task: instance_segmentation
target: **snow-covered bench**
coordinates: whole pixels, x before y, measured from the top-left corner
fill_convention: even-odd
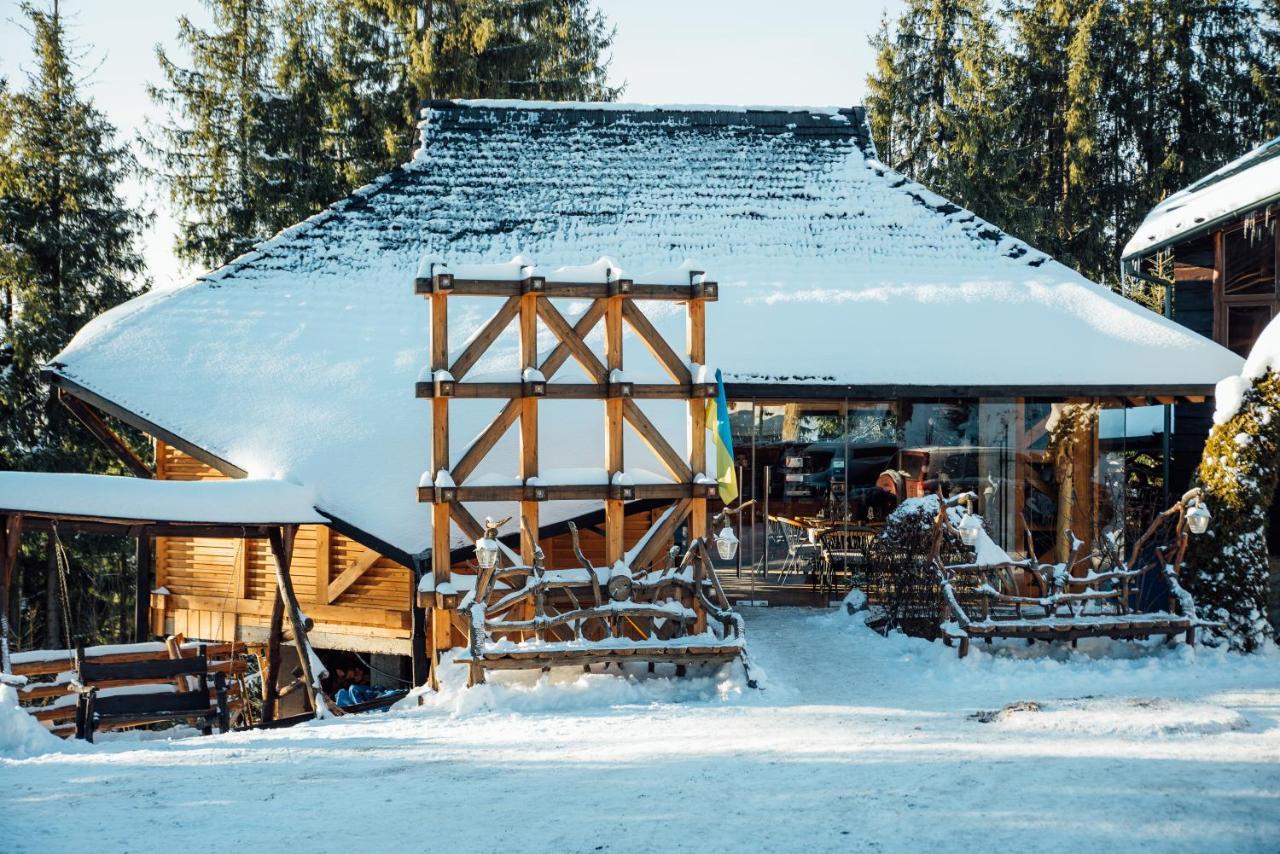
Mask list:
[[[941,503],[935,522],[930,560],[939,580],[944,607],[940,634],[946,643],[958,642],[960,657],[967,655],[972,638],[1015,637],[1046,641],[1075,641],[1080,638],[1102,636],[1120,639],[1135,639],[1163,635],[1172,641],[1180,634],[1193,646],[1199,621],[1192,596],[1179,584],[1180,568],[1187,544],[1186,497],[1160,516],[1136,543],[1126,563],[1114,538],[1105,538],[1101,551],[1081,556],[1082,542],[1072,535],[1072,548],[1064,563],[1041,564],[1032,557],[1015,561],[988,538],[976,514],[966,523],[963,507],[977,498],[970,494]],[[969,527],[975,554],[972,562],[945,564],[940,557],[946,539],[960,539],[962,527]],[[1161,579],[1167,590],[1166,607],[1151,611],[1140,610],[1137,603],[1152,597],[1140,595],[1142,583]],[[1173,524],[1172,544],[1144,550],[1161,528]],[[1035,553],[1028,541],[1028,555]]]
[[[12,655],[13,674],[9,677],[17,687],[18,700],[27,712],[57,735],[69,736],[74,734],[78,702],[75,650],[68,649],[18,651]],[[188,659],[200,653],[201,644],[186,642],[180,636],[163,641],[104,645],[84,648],[84,661],[96,664],[130,664],[171,661],[176,654]],[[222,674],[227,680],[227,707],[233,718],[243,706],[239,677],[244,673],[246,665],[239,655],[244,652],[244,644],[215,643],[203,645],[209,674]],[[147,676],[140,678],[89,680],[98,689],[97,697],[102,699],[142,692],[179,693],[176,678]],[[99,730],[162,721],[162,717],[132,723],[100,721]],[[209,703],[216,702],[216,686],[208,690]]]

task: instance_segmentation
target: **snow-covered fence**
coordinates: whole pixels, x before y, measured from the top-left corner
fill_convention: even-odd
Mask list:
[[[1027,558],[1016,561],[985,539],[978,517],[959,508],[977,498],[969,493],[938,504],[929,561],[936,572],[947,617],[939,629],[945,642],[959,641],[959,655],[966,656],[971,638],[1024,637],[1032,641],[1075,640],[1081,637],[1139,638],[1162,634],[1172,641],[1180,633],[1193,645],[1197,626],[1207,625],[1197,618],[1194,601],[1180,583],[1181,566],[1201,497],[1195,489],[1155,519],[1134,545],[1126,561],[1115,538],[1105,537],[1099,549],[1082,554],[1084,543],[1070,533],[1071,549],[1064,563],[1048,564],[1037,562],[1029,540]],[[961,538],[967,526],[977,546],[972,562],[944,564],[941,555],[945,543]],[[1156,577],[1163,580],[1168,592],[1166,608],[1143,612],[1138,586]],[[1021,592],[1020,578],[1036,590],[1033,595]],[[1162,531],[1169,540],[1161,545],[1152,544]]]
[[[570,525],[573,547],[581,567],[557,570],[544,569],[541,549],[536,550],[533,564],[481,570],[475,588],[458,604],[468,630],[467,648],[456,659],[470,667],[470,684],[485,682],[485,669],[547,669],[553,666],[580,666],[637,661],[675,664],[679,673],[688,665],[721,665],[745,655],[743,620],[731,607],[715,573],[708,549],[716,535],[695,539],[681,558],[673,548],[666,566],[644,570],[620,560],[611,567],[594,567],[580,549],[576,526]],[[727,513],[721,512],[716,521],[722,523]]]

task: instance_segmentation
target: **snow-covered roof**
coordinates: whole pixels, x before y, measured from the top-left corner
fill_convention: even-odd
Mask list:
[[[244,525],[299,524],[323,523],[328,520],[315,510],[315,491],[295,484],[269,479],[245,479],[218,481],[172,481],[86,474],[0,471],[0,509],[5,511],[116,520]]]
[[[1151,210],[1123,250],[1122,256],[1125,260],[1160,249],[1191,233],[1246,214],[1280,200],[1280,136],[1265,143],[1167,198]]]
[[[53,375],[252,474],[313,485],[320,509],[381,543],[414,555],[429,545],[429,513],[414,502],[414,487],[429,462],[430,406],[413,398],[414,382],[427,362],[428,310],[412,283],[422,257],[460,263],[502,263],[521,253],[545,271],[607,257],[637,280],[692,260],[719,283],[719,301],[708,308],[708,359],[731,383],[1058,388],[1204,388],[1239,370],[1241,360],[1221,347],[1104,289],[884,166],[875,157],[861,109],[668,108],[475,102],[433,104],[422,126],[422,146],[412,161],[217,271],[174,291],[152,293],[110,311],[85,327],[51,367]],[[542,466],[547,470],[602,465],[600,405],[553,400],[542,406]],[[451,353],[456,353],[497,307],[495,301],[450,299]],[[497,402],[454,402],[453,460],[497,409]],[[515,374],[517,346],[510,330],[466,379]],[[514,438],[507,437],[468,481],[514,473]],[[645,401],[646,413],[668,436],[684,435],[681,405]],[[644,308],[658,328],[679,341],[683,335],[683,307],[661,302]],[[626,374],[633,382],[660,371],[642,347],[627,345]],[[663,471],[640,443],[627,449],[628,470]],[[544,524],[581,510],[552,503],[543,512]],[[579,300],[559,306],[570,321],[586,308]],[[582,379],[571,362],[554,379]]]

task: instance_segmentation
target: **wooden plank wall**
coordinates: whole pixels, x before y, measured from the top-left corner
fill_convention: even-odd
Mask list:
[[[411,571],[336,532],[321,526],[302,526],[297,536],[292,571],[294,586],[304,611],[317,623],[313,632],[318,647],[409,653]],[[267,632],[274,593],[274,568],[266,541],[201,538],[156,538],[157,587],[167,589],[168,595],[153,596],[152,631],[156,634],[183,633],[187,638],[211,641],[240,639],[255,643]],[[157,478],[175,480],[224,480],[225,475],[176,449],[156,441]],[[549,569],[578,566],[567,533],[542,541]],[[660,515],[661,509],[628,514],[624,526],[625,547],[632,547]],[[598,567],[605,563],[605,541],[601,534],[587,528],[581,531],[582,552]],[[330,603],[328,599],[331,584],[345,584],[344,571],[367,565]],[[463,562],[457,569],[471,572]]]
[[[410,610],[411,571],[324,526],[303,526],[298,532],[291,575],[303,610],[315,621],[316,646],[407,653],[411,624]],[[158,634],[178,632],[200,640],[256,640],[267,630],[275,591],[274,568],[266,541],[201,538],[156,538],[157,586],[169,592],[153,601],[153,631]],[[188,481],[225,479],[224,474],[157,440],[156,447],[157,478]],[[337,580],[342,590],[330,586]]]

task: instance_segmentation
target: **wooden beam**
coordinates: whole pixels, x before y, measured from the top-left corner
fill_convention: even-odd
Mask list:
[[[630,423],[644,443],[651,449],[676,481],[684,483],[691,482],[694,477],[691,468],[672,447],[634,401],[625,399],[622,404],[622,410],[625,420]],[[704,406],[704,402],[698,401]]]
[[[647,543],[640,549],[632,563],[633,568],[641,568],[657,560],[664,552],[667,541],[672,540],[675,532],[688,516],[692,500],[686,499],[678,502],[673,512],[665,519],[661,521],[651,535]]]
[[[689,386],[693,381],[690,369],[651,322],[641,309],[634,302],[626,301],[623,305],[623,317],[632,327],[641,341],[672,378],[674,382]]]
[[[474,471],[478,465],[521,414],[522,408],[520,399],[514,399],[507,402],[495,418],[471,444],[466,450],[462,457],[452,470],[452,475],[456,484],[461,485]]]
[[[317,717],[319,717],[323,697],[312,669],[310,646],[306,637],[307,630],[304,618],[293,587],[291,575],[291,565],[298,525],[284,525],[270,533],[268,538],[275,565],[278,586],[300,661],[306,691]]]
[[[10,595],[13,576],[18,557],[23,523],[22,514],[11,514],[0,518],[0,559],[3,563],[0,581],[0,672],[12,673],[12,666],[9,644],[9,625]]]
[[[677,285],[628,283],[626,292],[618,292],[617,283],[607,284],[595,282],[584,283],[544,282],[539,294],[551,298],[592,299],[610,297],[616,293],[623,298],[680,302],[694,298],[716,300],[719,286],[714,281],[693,285]],[[438,289],[430,277],[415,278],[415,293],[422,295],[436,296],[447,292],[459,297],[493,296],[506,297],[522,295],[526,287],[522,281],[453,279],[447,291]]]
[[[455,381],[460,381],[463,377],[479,360],[488,349],[505,330],[520,309],[521,297],[513,296],[506,300],[480,331],[470,341],[455,360],[449,370]]]
[[[120,460],[136,477],[147,479],[154,477],[152,471],[137,455],[119,435],[115,433],[95,411],[80,399],[58,388],[56,392],[58,399],[86,429]]]
[[[368,549],[350,566],[345,569],[337,578],[327,584],[325,588],[326,592],[325,604],[332,604],[374,565],[382,556],[378,553]],[[319,587],[319,579],[317,579],[317,587]]]
[[[706,401],[701,399],[691,399],[688,404],[689,420],[688,449],[689,453],[688,464],[693,475],[704,474],[706,470]],[[700,299],[691,299],[687,304],[686,333],[687,356],[690,364],[703,365],[706,359],[705,338],[705,302]],[[690,539],[705,537],[707,532],[707,502],[705,498],[693,498],[690,509]]]
[[[249,563],[248,559],[249,541],[244,538],[240,538],[235,541],[235,549],[233,561],[233,588],[235,598],[239,599],[246,598],[246,592],[248,588],[248,571]]]
[[[538,399],[534,397],[522,397],[520,401],[520,450],[519,475],[523,482],[538,476],[539,466]],[[520,317],[520,334],[521,370],[535,369],[538,363],[537,352],[537,325],[540,297],[535,292],[521,296]],[[539,504],[535,501],[522,500],[520,504],[521,524],[520,548],[522,561],[526,565],[533,565],[540,528]]]
[[[607,383],[609,375],[606,368],[550,301],[546,299],[539,299],[536,304],[538,314],[550,330],[569,350],[570,355],[579,363],[587,374],[597,383]]]
[[[329,594],[329,589],[332,579],[331,529],[326,525],[315,526],[316,578],[314,600],[321,604],[330,604],[336,597]]]
[[[452,520],[469,539],[474,541],[484,537],[484,526],[460,503],[454,502],[449,505]]]
[[[605,300],[595,300],[575,323],[573,329],[576,335],[584,341],[586,337],[605,314]],[[561,341],[541,364],[539,369],[549,381],[554,374],[571,356],[570,346]]]
[[[624,408],[626,399],[618,397],[610,397],[605,400],[605,445],[606,453],[605,468],[611,483],[614,475],[624,471]],[[606,366],[610,372],[623,369],[623,298],[616,296],[607,299],[605,311],[605,344]],[[624,527],[625,523],[624,501],[611,498],[605,501],[605,563],[611,567],[625,557]]]

